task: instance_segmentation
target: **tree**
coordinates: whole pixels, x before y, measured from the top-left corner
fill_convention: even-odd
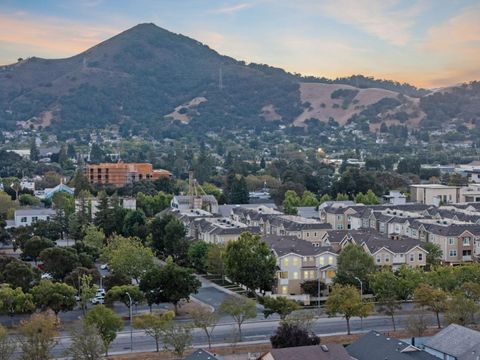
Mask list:
[[[300,284],[301,290],[302,288],[303,293],[310,295],[312,297],[317,297],[320,291],[326,288],[325,283],[318,280],[306,280]],[[320,289],[319,288],[320,285]]]
[[[134,316],[133,323],[134,328],[144,330],[147,335],[152,337],[155,341],[156,345],[156,352],[159,352],[159,344],[163,334],[164,334],[165,330],[171,323],[175,315],[173,311],[168,311],[161,314],[146,313],[138,316]]]
[[[322,204],[325,202],[330,201],[331,201],[331,196],[328,194],[323,194],[320,198],[319,203]]]
[[[455,294],[452,298],[448,300],[445,315],[445,320],[449,323],[455,323],[464,326],[470,325],[475,323],[475,315],[479,312],[480,306],[473,300],[467,297],[465,294],[459,293],[460,294]]]
[[[33,302],[31,294],[25,294],[20,287],[14,288],[10,287],[10,285],[4,284],[0,286],[0,313],[9,315],[12,319],[15,314],[21,314],[30,313],[35,310],[35,306]]]
[[[415,289],[414,296],[414,301],[420,306],[426,307],[430,311],[434,312],[436,316],[438,328],[441,328],[441,326],[439,314],[447,309],[447,293],[441,289],[432,286],[427,284],[421,284]]]
[[[296,301],[290,300],[285,297],[275,297],[277,298],[269,297],[265,297],[260,301],[264,307],[264,314],[265,318],[275,313],[279,314],[280,318],[283,320],[292,312],[301,309],[299,305]]]
[[[4,282],[8,283],[14,288],[20,287],[24,292],[28,291],[33,285],[39,281],[40,277],[38,270],[34,269],[28,264],[22,261],[13,261],[7,264],[1,274]]]
[[[308,332],[311,332],[317,311],[318,310],[307,309],[302,310],[298,310],[291,313],[287,315],[283,321],[285,323],[291,324],[296,326],[299,328],[303,329]]]
[[[308,191],[304,191],[301,201],[301,206],[305,206],[316,207],[319,205],[319,202],[316,197],[312,192]]]
[[[103,305],[97,305],[86,314],[85,320],[86,324],[90,325],[95,326],[99,333],[102,339],[104,351],[106,356],[108,356],[108,349],[110,344],[116,337],[117,332],[123,329],[123,322],[120,316],[119,316],[112,310],[108,308]]]
[[[110,289],[115,286],[127,285],[131,284],[131,278],[130,278],[124,274],[113,272],[115,273],[111,273],[104,278],[103,283],[104,288],[108,291]]]
[[[193,321],[193,325],[198,328],[202,329],[205,333],[208,341],[209,349],[211,349],[211,340],[212,334],[219,320],[219,316],[214,312],[210,311],[207,307],[202,306],[193,310],[191,314]]]
[[[364,290],[368,289],[368,275],[375,271],[375,265],[372,258],[360,246],[354,245],[347,245],[341,252],[337,260],[337,270],[334,282],[336,283],[345,285],[350,284],[358,287],[358,281],[355,277],[359,278],[363,284]]]
[[[80,306],[82,310],[84,316],[85,316],[88,302],[93,298],[94,298],[96,294],[98,289],[97,285],[92,284],[93,277],[91,275],[83,274],[80,279],[79,290]]]
[[[206,258],[206,265],[207,271],[216,275],[220,275],[222,279],[222,282],[224,282],[225,274],[225,257],[226,249],[225,245],[221,244],[211,244],[207,253]]]
[[[116,301],[121,301],[129,310],[130,306],[130,299],[132,299],[132,305],[142,303],[145,299],[144,295],[140,290],[138,286],[132,285],[124,285],[120,286],[115,286],[108,290],[105,297],[105,304],[112,304]],[[129,297],[127,293],[131,296]]]
[[[123,221],[123,229],[122,233],[123,235],[132,237],[135,236],[141,239],[145,239],[147,235],[147,231],[145,214],[140,210],[127,210],[126,214]]]
[[[254,235],[249,232],[243,232],[240,236],[238,240],[229,242],[226,249],[225,260],[225,265],[226,275],[234,281],[244,285],[251,291],[258,289],[265,291],[271,290],[274,282],[277,267],[275,257],[270,250],[267,244],[261,240],[259,235]]]
[[[33,314],[29,321],[22,321],[19,328],[20,337],[19,338],[20,349],[22,353],[20,359],[25,360],[50,360],[50,352],[56,344],[56,337],[58,333],[56,329],[56,320],[53,315],[45,314]]]
[[[165,225],[164,251],[166,256],[172,256],[175,261],[186,259],[187,255],[188,247],[188,242],[185,237],[186,233],[185,227],[182,222],[175,218],[173,218]]]
[[[111,270],[116,273],[122,273],[136,280],[138,283],[141,276],[147,271],[153,267],[154,263],[153,261],[154,255],[151,249],[143,245],[138,238],[126,238],[119,236],[115,236],[108,244],[104,250],[104,255],[108,263]]]
[[[406,327],[412,336],[417,337],[422,337],[425,333],[428,327],[424,314],[420,313],[421,314],[413,314],[409,315],[407,319],[407,323]]]
[[[102,249],[104,247],[105,235],[105,234],[102,229],[98,229],[95,225],[90,225],[85,228],[85,235],[83,239],[83,241],[86,245],[94,247],[98,249]]]
[[[19,196],[19,199],[20,205],[25,206],[40,206],[41,203],[39,198],[29,194],[23,194]]]
[[[93,282],[98,284],[101,275],[96,267],[93,268],[77,267],[64,278],[64,282],[77,290],[80,293],[82,283],[82,279],[85,275],[91,277],[90,284]]]
[[[80,265],[78,256],[72,249],[56,247],[52,247],[46,249],[41,252],[39,258],[43,261],[44,271],[50,273],[54,279],[59,280],[63,280],[67,274]]]
[[[347,201],[349,200],[349,196],[347,194],[341,193],[337,193],[336,197],[336,201]]]
[[[105,159],[105,153],[97,143],[93,143],[90,150],[90,161],[95,164],[103,162]]]
[[[39,159],[39,152],[38,148],[36,144],[36,140],[34,137],[31,141],[30,146],[30,160],[33,161],[38,161]]]
[[[341,314],[346,319],[347,325],[347,332],[349,336],[351,334],[350,327],[350,318],[355,316],[366,317],[370,313],[373,308],[372,304],[363,302],[359,292],[357,288],[351,285],[347,285],[335,284],[325,304],[326,312],[328,315],[332,316],[336,314]]]
[[[297,207],[301,205],[301,200],[300,198],[295,191],[291,190],[287,190],[289,191],[286,191],[285,196],[283,203],[283,210],[285,214],[292,215],[297,215],[298,211]]]
[[[57,317],[60,311],[71,311],[76,305],[75,296],[76,292],[74,288],[68,285],[61,283],[54,283],[49,280],[41,280],[39,284],[32,288],[31,292],[33,296],[33,300],[35,305],[42,310],[51,309]]]
[[[225,195],[227,199],[230,204],[248,204],[249,200],[249,193],[245,178],[242,176],[238,177],[231,171],[227,176],[225,190]]]
[[[104,347],[101,337],[97,328],[93,325],[89,324],[84,320],[83,320],[75,326],[70,333],[71,343],[70,347],[66,350],[66,355],[70,357],[74,360],[101,360]]]
[[[39,256],[42,251],[48,248],[52,248],[56,245],[54,242],[48,239],[41,238],[37,236],[35,236],[30,239],[26,241],[23,249],[22,256],[24,258],[29,258],[33,259],[35,263],[36,263]]]
[[[420,268],[413,268],[406,265],[402,265],[396,272],[395,270],[395,275],[397,278],[397,284],[398,286],[397,291],[400,299],[405,301],[410,300],[413,296],[414,292],[418,285],[424,281],[424,271]]]
[[[240,338],[241,340],[241,327],[245,320],[255,318],[257,314],[256,311],[256,305],[255,301],[242,296],[230,296],[225,299],[222,303],[220,307],[220,312],[231,316],[234,320],[236,322]]]
[[[198,280],[190,269],[184,268],[175,264],[169,256],[165,265],[159,268],[157,267],[152,269],[145,274],[140,283],[140,289],[146,294],[149,305],[154,303],[167,302],[173,303],[176,315],[178,312],[178,303],[182,300],[189,300],[191,294],[197,292],[201,285],[200,281]]]
[[[378,302],[381,306],[380,311],[391,317],[394,332],[396,330],[396,325],[394,316],[397,310],[401,309],[399,293],[398,292],[399,286],[397,277],[389,270],[385,270],[380,272],[370,274],[369,279],[370,286]]]
[[[187,255],[190,265],[199,271],[206,272],[207,264],[207,255],[211,246],[211,245],[205,242],[200,240],[201,241],[196,241],[191,243],[188,249]]]
[[[302,346],[320,345],[320,338],[314,334],[309,332],[304,329],[292,324],[281,322],[274,335],[269,338],[273,348],[286,348]]]
[[[426,242],[428,243],[423,244],[423,247],[428,253],[426,257],[426,265],[430,267],[435,266],[440,264],[443,257],[443,252],[438,244],[430,243]]]
[[[4,327],[0,325],[0,360],[13,360],[16,348],[17,347],[15,341],[12,340],[14,339],[9,338],[7,331]]]
[[[191,345],[192,337],[190,327],[183,325],[178,325],[172,322],[167,326],[163,334],[162,338],[164,345],[167,350],[172,349],[175,354],[180,358],[183,357],[183,354],[187,348]]]

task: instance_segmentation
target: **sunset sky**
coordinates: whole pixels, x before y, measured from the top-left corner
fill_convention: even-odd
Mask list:
[[[197,0],[0,0],[0,64],[14,63],[18,57],[38,56],[48,58],[69,57],[140,22],[152,22],[171,31],[189,36],[205,43],[219,52],[245,61],[263,63],[284,68],[289,71],[332,78],[357,74],[362,74],[405,82],[424,87],[438,87],[474,80],[480,80],[480,0],[243,0],[237,1]]]

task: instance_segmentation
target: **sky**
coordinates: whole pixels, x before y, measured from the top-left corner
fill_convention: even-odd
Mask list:
[[[248,62],[262,63],[283,68],[290,72],[333,78],[358,74],[410,83],[420,87],[436,88],[480,79],[480,0],[222,0],[0,0],[0,65],[15,63],[17,58],[33,56],[48,58],[59,58],[72,56],[139,23],[151,22],[168,30],[195,38],[221,53]]]

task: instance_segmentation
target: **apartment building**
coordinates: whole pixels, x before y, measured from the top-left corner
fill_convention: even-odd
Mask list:
[[[122,187],[130,183],[142,180],[155,180],[161,178],[168,178],[173,175],[167,170],[154,170],[152,164],[146,163],[127,163],[119,162],[117,163],[111,163],[89,164],[84,168],[85,175],[91,184],[95,184],[112,185],[116,187]]]
[[[38,221],[48,221],[54,218],[56,214],[55,210],[47,208],[23,208],[15,210],[14,219],[14,227],[29,226],[33,224]]]
[[[242,223],[227,218],[209,217],[202,217],[204,218],[199,218],[192,221],[190,226],[191,228],[190,232],[194,234],[194,238],[198,240],[202,240],[208,243],[221,244],[227,244],[228,242],[237,240],[243,232],[249,232],[255,234],[260,234],[260,227],[248,226]]]
[[[190,196],[186,195],[175,195],[171,202],[171,207],[178,210],[182,212],[192,209],[201,209],[209,212],[213,214],[219,214],[219,206],[215,196],[211,195]]]
[[[272,216],[267,218],[262,225],[262,233],[266,235],[291,236],[314,243],[318,243],[323,237],[327,230],[331,229],[330,225],[314,219],[304,218],[299,216],[287,215],[279,215],[277,216]]]
[[[233,220],[238,221],[250,226],[258,226],[262,228],[267,218],[279,216],[284,214],[280,212],[268,206],[262,205],[257,206],[253,207],[247,207],[238,205],[232,208],[231,211],[230,216]]]
[[[435,205],[456,203],[460,202],[460,187],[456,186],[449,186],[438,184],[416,184],[410,186],[410,200],[413,202],[430,205]]]
[[[306,281],[314,280],[319,281],[327,286],[331,284],[335,275],[338,255],[333,251],[331,247],[324,247],[314,246],[311,242],[299,239],[295,236],[288,236],[268,235],[261,238],[268,244],[277,259],[278,270],[277,275],[277,283],[275,289],[275,293],[286,296],[291,295],[298,295],[302,294],[301,284]],[[325,295],[328,290],[322,290],[321,296]]]

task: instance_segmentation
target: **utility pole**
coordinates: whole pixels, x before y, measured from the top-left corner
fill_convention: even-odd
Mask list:
[[[363,301],[363,283],[360,278],[359,278],[355,276],[354,277],[360,284],[360,289],[361,301]],[[361,323],[361,327],[363,330],[363,317],[360,317]]]
[[[130,330],[130,345],[131,353],[133,350],[133,335],[132,316],[132,308],[133,304],[132,303],[132,299],[129,293],[128,292],[124,293],[128,296],[129,300],[129,306]]]

